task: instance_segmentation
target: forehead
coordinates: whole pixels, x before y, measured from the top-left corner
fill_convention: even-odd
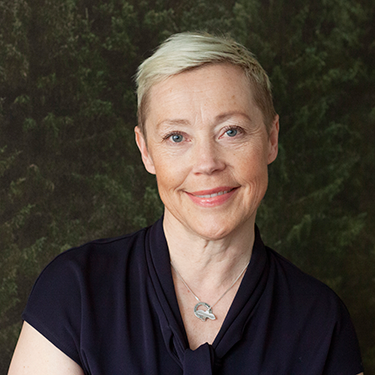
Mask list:
[[[250,83],[244,72],[240,67],[227,63],[222,63],[218,64],[210,64],[175,75],[163,81],[156,84],[150,89],[148,98],[147,123],[154,123],[160,121],[169,116],[177,116],[182,118],[200,115],[205,116],[217,115],[219,111],[227,112],[244,111],[251,111],[254,106],[253,95]]]

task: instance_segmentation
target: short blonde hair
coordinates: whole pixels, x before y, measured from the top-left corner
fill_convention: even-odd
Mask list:
[[[149,93],[152,86],[170,77],[191,69],[197,68],[205,64],[228,63],[241,67],[249,80],[256,104],[262,112],[265,125],[269,131],[276,114],[273,104],[271,86],[269,79],[266,73],[252,53],[240,44],[229,38],[219,37],[204,33],[191,33],[187,32],[173,35],[166,40],[158,47],[154,54],[144,61],[139,67],[136,76],[138,103],[138,125],[145,136],[146,134],[145,124],[149,98]]]

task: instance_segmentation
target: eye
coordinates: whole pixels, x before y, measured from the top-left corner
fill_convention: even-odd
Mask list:
[[[225,132],[229,137],[233,137],[237,135],[238,131],[239,130],[235,128],[231,128],[225,131],[227,132]]]
[[[244,129],[242,127],[238,126],[231,125],[226,127],[222,130],[224,131],[223,136],[231,137],[231,138],[239,136],[243,134],[244,133]]]
[[[184,135],[178,132],[173,132],[166,134],[163,138],[164,141],[170,141],[173,143],[181,143],[185,139]]]
[[[170,140],[171,138],[172,142],[177,143],[179,143],[183,141],[183,136],[180,134],[172,134],[170,137]]]

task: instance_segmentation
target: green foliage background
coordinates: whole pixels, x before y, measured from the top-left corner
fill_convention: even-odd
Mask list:
[[[270,76],[274,87],[275,106],[281,118],[280,151],[278,159],[270,168],[270,188],[257,216],[265,242],[306,271],[330,285],[346,302],[358,332],[367,374],[375,374],[375,214],[373,194],[375,187],[375,92],[375,5],[373,0],[237,0],[128,0],[0,0],[0,373],[6,373],[20,327],[20,316],[33,283],[43,267],[59,252],[92,239],[119,235],[152,223],[162,212],[154,179],[144,171],[134,142],[133,129],[136,123],[136,103],[133,76],[138,65],[166,37],[175,32],[201,30],[230,35],[254,52]]]

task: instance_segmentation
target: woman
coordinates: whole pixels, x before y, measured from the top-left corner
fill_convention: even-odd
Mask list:
[[[137,77],[139,110],[139,123],[135,130],[137,144],[147,171],[156,175],[160,195],[165,207],[164,215],[154,226],[120,238],[96,241],[61,254],[42,273],[35,285],[23,316],[25,322],[14,356],[9,374],[194,374],[359,374],[362,370],[357,340],[346,308],[329,288],[300,271],[279,255],[263,245],[255,221],[257,209],[267,189],[267,166],[277,157],[279,122],[273,107],[269,81],[262,67],[245,48],[232,41],[207,35],[185,33],[173,36],[140,66]]]

